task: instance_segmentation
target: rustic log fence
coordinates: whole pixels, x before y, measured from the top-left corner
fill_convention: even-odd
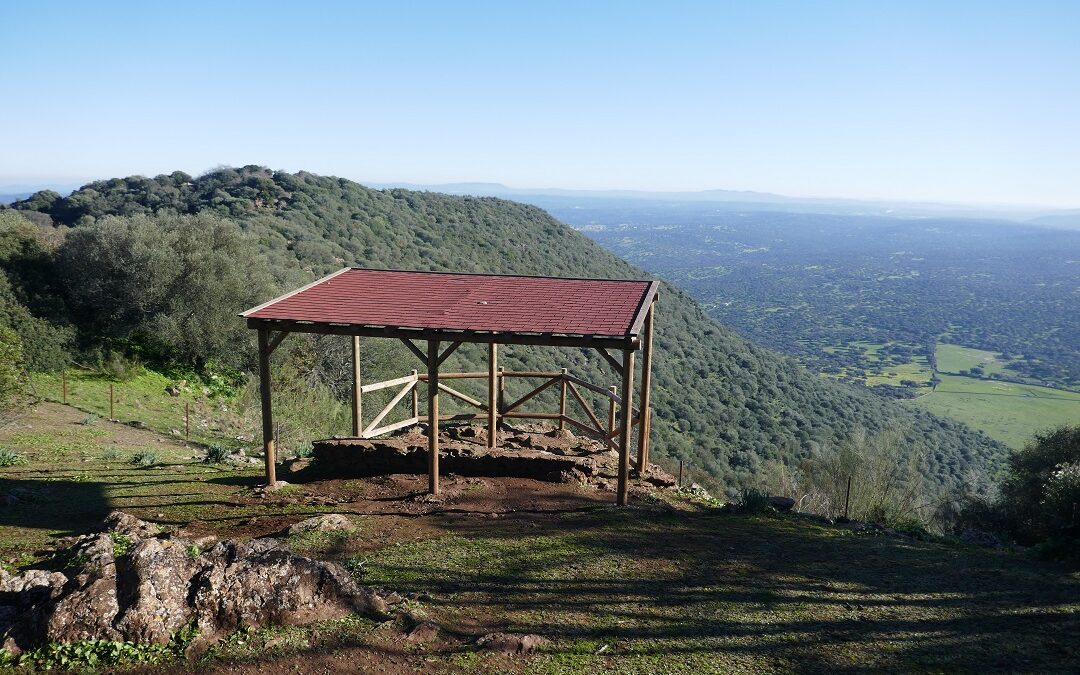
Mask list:
[[[515,419],[553,421],[562,430],[568,425],[616,450],[624,431],[616,427],[617,407],[622,405],[623,399],[615,386],[604,388],[570,374],[566,368],[561,371],[508,371],[500,368],[496,371],[494,386],[487,402],[479,400],[443,381],[468,380],[490,380],[489,371],[438,373],[437,389],[476,411],[438,415],[439,422],[468,422],[484,420],[497,431],[501,421]],[[369,439],[423,422],[427,419],[419,409],[418,383],[430,380],[428,374],[412,371],[410,375],[360,386],[358,391],[362,394],[400,386],[395,396],[365,425],[361,424],[357,438]],[[557,412],[528,409],[524,406],[555,386],[559,392]],[[505,401],[507,380],[541,380],[525,393],[510,402]],[[410,416],[397,422],[386,424],[382,423],[411,392]],[[597,415],[587,396],[593,394],[608,405],[608,418],[605,425]],[[641,418],[640,408],[632,407],[631,429],[639,426]],[[570,403],[574,403],[584,417],[573,415]],[[494,400],[494,416],[491,407]]]

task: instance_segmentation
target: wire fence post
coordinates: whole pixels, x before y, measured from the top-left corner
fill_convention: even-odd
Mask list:
[[[114,385],[110,382],[109,389],[109,419],[111,420],[115,419],[114,408]]]
[[[67,404],[68,392],[68,388],[66,368],[62,372],[62,400],[63,404]]]
[[[681,458],[679,461],[678,486],[681,489],[683,486],[684,463]]]
[[[185,440],[190,442],[190,403],[185,401]]]
[[[847,484],[845,500],[844,519],[849,521],[849,513],[850,497],[852,477],[849,475],[847,479]]]

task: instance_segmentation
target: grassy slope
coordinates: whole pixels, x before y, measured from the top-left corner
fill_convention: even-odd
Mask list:
[[[401,506],[378,511],[363,500],[336,505],[257,501],[245,489],[260,468],[235,470],[192,461],[193,450],[159,434],[102,421],[82,426],[83,411],[48,403],[0,432],[0,444],[26,452],[30,464],[0,469],[0,493],[18,495],[21,501],[0,511],[0,548],[6,561],[31,552],[57,535],[81,532],[110,508],[119,507],[170,526],[198,526],[230,537],[252,519],[276,521],[333,510],[350,513],[360,529],[347,537],[325,536],[292,541],[298,549],[322,557],[345,559],[363,581],[407,593],[409,611],[442,625],[446,638],[423,646],[378,623],[360,619],[239,633],[215,649],[202,665],[211,669],[284,672],[355,668],[357,662],[394,671],[574,673],[578,672],[661,673],[881,670],[1075,672],[1080,665],[1080,578],[1019,555],[865,534],[796,517],[737,515],[680,499],[637,502],[629,510],[590,505],[577,510],[463,514],[469,495],[444,510],[435,505],[422,516]],[[523,660],[478,654],[470,646],[474,637],[493,630],[536,632],[552,641],[541,653]],[[158,468],[135,468],[124,461],[127,453],[150,446],[163,457]],[[121,457],[106,460],[110,449],[120,449]],[[319,483],[303,487],[319,494]]]
[[[1080,417],[1080,393],[1044,387],[950,375],[940,375],[941,382],[934,392],[904,403],[922,408],[941,416],[949,417],[983,430],[990,435],[1014,448],[1020,448],[1036,432],[1064,424],[1075,423]]]

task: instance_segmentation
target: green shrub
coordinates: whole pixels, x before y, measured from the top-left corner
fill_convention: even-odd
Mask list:
[[[1080,425],[1071,427],[1065,426],[1040,434],[1009,458],[1006,478],[1002,484],[998,504],[1011,535],[1020,543],[1031,544],[1061,537],[1075,538],[1080,527]]]
[[[119,557],[128,553],[131,549],[134,543],[131,537],[117,532],[114,532],[109,534],[113,542],[113,553],[114,557]]]
[[[4,448],[0,448],[0,467],[7,467],[24,464],[26,463],[25,458],[20,454],[10,449]]]
[[[101,454],[101,459],[106,460],[117,460],[121,458],[123,454],[119,449],[115,448],[108,448]]]
[[[748,513],[763,513],[770,512],[774,510],[769,500],[769,496],[766,492],[756,489],[750,488],[743,491],[739,502],[737,508],[740,511]]]
[[[221,463],[225,462],[229,454],[228,448],[221,444],[216,443],[210,445],[207,449],[203,461],[207,463]]]
[[[312,442],[302,442],[294,449],[294,456],[298,458],[309,458],[314,455]]]
[[[94,424],[98,421],[98,416],[95,414],[87,414],[80,423],[85,426],[90,426]]]
[[[130,463],[140,466],[147,467],[154,466],[160,462],[160,457],[154,452],[150,450],[143,450],[133,454],[130,459]]]

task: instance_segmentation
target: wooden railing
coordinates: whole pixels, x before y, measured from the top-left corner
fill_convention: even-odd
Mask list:
[[[614,385],[606,389],[572,375],[565,368],[560,372],[526,371],[506,371],[499,367],[497,374],[497,417],[501,419],[530,419],[555,421],[561,430],[568,424],[579,431],[604,442],[616,450],[622,433],[617,427],[617,407],[623,403]],[[365,385],[359,388],[362,394],[398,386],[402,387],[379,413],[363,428],[359,437],[367,439],[420,423],[418,385],[429,377],[414,370],[407,376]],[[439,421],[468,421],[488,418],[488,404],[474,398],[442,382],[444,380],[485,380],[490,376],[486,371],[473,372],[440,373],[438,387],[440,391],[476,409],[479,412],[439,415]],[[524,411],[523,406],[555,385],[559,385],[558,412]],[[543,380],[528,392],[509,403],[504,400],[506,382],[508,378]],[[401,421],[380,426],[383,421],[404,398],[411,393],[411,416]],[[599,418],[582,390],[607,400],[607,419],[603,421]],[[578,419],[568,413],[568,392],[587,419]],[[633,407],[630,426],[638,425],[640,421],[640,409]]]

